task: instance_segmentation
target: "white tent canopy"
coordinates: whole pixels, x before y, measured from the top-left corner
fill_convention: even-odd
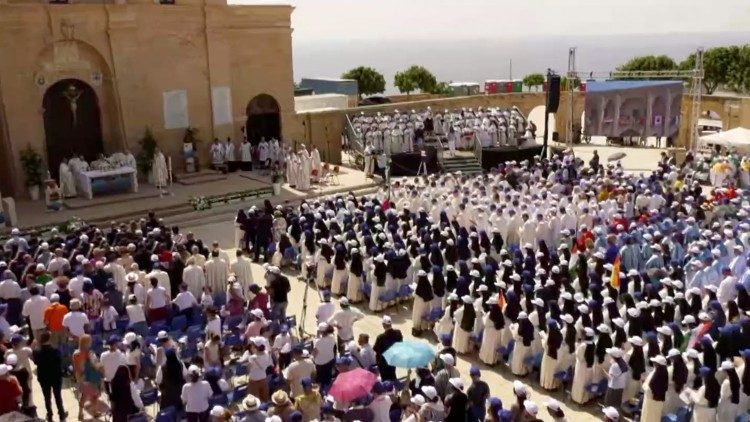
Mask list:
[[[738,127],[727,131],[712,134],[700,137],[699,139],[701,144],[708,144],[719,145],[729,147],[750,147],[750,129]]]

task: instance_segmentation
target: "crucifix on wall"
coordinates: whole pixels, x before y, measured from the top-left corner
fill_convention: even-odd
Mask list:
[[[83,91],[79,89],[72,84],[70,84],[66,90],[62,94],[68,101],[71,109],[72,115],[72,125],[74,128],[77,124],[77,101],[80,97]]]

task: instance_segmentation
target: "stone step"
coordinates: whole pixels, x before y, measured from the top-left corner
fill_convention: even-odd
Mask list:
[[[184,185],[194,185],[227,179],[227,175],[218,171],[210,170],[206,169],[195,173],[183,173],[175,175],[175,182]]]

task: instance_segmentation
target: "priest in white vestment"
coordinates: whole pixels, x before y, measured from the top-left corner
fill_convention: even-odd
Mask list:
[[[161,151],[157,148],[155,152],[152,165],[152,169],[154,185],[161,190],[167,186],[168,175],[168,171],[165,157]]]
[[[77,194],[74,176],[70,168],[64,159],[59,166],[59,176],[60,182],[59,184],[64,197],[75,197]]]
[[[301,160],[300,167],[302,171],[300,181],[299,179],[297,189],[299,190],[306,191],[310,189],[310,180],[312,168],[312,161],[309,153],[303,144],[299,152],[300,162]]]
[[[244,255],[243,250],[237,250],[236,255],[237,260],[231,266],[231,271],[234,275],[237,282],[239,282],[245,292],[247,292],[249,285],[253,284],[252,265],[252,261]]]
[[[248,171],[252,170],[252,145],[245,138],[239,148],[240,153],[241,169],[244,171]]]
[[[214,250],[211,254],[211,258],[207,260],[204,266],[206,277],[206,283],[211,288],[214,293],[223,291],[225,288],[226,282],[228,278],[228,267],[226,262],[219,257],[219,250]]]
[[[316,170],[319,178],[322,174],[322,163],[320,153],[317,147],[313,147],[313,149],[311,153],[311,170]]]
[[[118,290],[126,297],[128,293],[127,291],[126,272],[125,268],[121,265],[115,262],[109,262],[104,267],[104,271],[112,275],[113,280]]]
[[[203,270],[200,266],[196,265],[195,261],[192,257],[187,260],[187,265],[183,271],[183,282],[188,286],[188,290],[194,295],[192,296],[200,297],[202,293],[203,288],[206,284],[206,278]]]
[[[156,278],[158,282],[158,286],[164,288],[168,297],[171,301],[171,286],[169,276],[166,272],[161,269],[158,263],[158,258],[156,255],[152,255],[151,259],[154,263],[154,268],[150,273],[146,274],[146,279],[149,286],[151,278]]]

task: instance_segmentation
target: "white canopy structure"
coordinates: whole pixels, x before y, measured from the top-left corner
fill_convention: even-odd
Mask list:
[[[746,149],[750,149],[750,129],[738,127],[727,131],[712,134],[700,137],[699,139],[701,145],[719,145],[727,147],[732,147]]]

